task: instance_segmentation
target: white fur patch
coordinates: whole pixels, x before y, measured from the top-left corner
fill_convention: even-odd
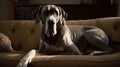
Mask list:
[[[33,58],[34,58],[36,54],[36,49],[35,51],[34,49],[30,51],[22,58],[17,66],[18,67],[27,67],[28,63],[30,63]]]

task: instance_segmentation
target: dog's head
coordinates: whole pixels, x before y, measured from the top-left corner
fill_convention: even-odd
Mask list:
[[[36,23],[39,23],[40,21],[41,20],[44,26],[44,31],[45,29],[44,34],[46,34],[48,37],[56,35],[58,31],[58,28],[62,26],[64,23],[64,21],[67,17],[67,13],[60,7],[53,5],[43,5],[45,6],[41,6],[37,8],[37,9],[33,11],[33,16],[34,14]]]

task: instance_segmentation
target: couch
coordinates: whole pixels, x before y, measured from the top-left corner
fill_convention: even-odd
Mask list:
[[[120,67],[120,17],[108,17],[106,18],[98,18],[94,19],[78,20],[66,20],[67,24],[74,25],[89,25],[96,26],[104,30],[110,39],[110,45],[113,49],[114,53],[112,54],[96,56],[84,55],[50,55],[38,56],[34,57],[31,63],[29,63],[28,67]],[[39,42],[40,38],[40,34],[42,26],[42,24],[35,24],[34,20],[0,20],[0,32],[1,32],[7,35],[10,39],[11,40],[12,46],[16,52],[0,52],[0,67],[16,67],[16,66],[20,60],[29,50],[34,49],[38,49]]]

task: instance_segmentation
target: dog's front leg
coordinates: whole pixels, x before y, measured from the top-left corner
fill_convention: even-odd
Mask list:
[[[69,43],[68,48],[73,51],[74,54],[81,55],[82,54],[76,45],[73,43],[74,44],[70,44]]]
[[[30,63],[32,59],[33,59],[37,52],[38,51],[34,49],[30,51],[22,58],[17,66],[18,67],[27,67],[28,63]]]
[[[65,44],[66,47],[68,47],[68,49],[73,50],[71,51],[75,54],[81,55],[82,54],[79,49],[73,42],[71,39],[72,38],[66,37],[64,37],[63,40]]]

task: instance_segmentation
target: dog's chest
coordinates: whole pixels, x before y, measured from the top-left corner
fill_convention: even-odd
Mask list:
[[[50,45],[53,45],[58,47],[61,46],[62,42],[63,43],[61,39],[63,38],[60,38],[60,37],[56,35],[57,36],[51,37],[46,37],[48,36],[44,37],[44,41]]]

